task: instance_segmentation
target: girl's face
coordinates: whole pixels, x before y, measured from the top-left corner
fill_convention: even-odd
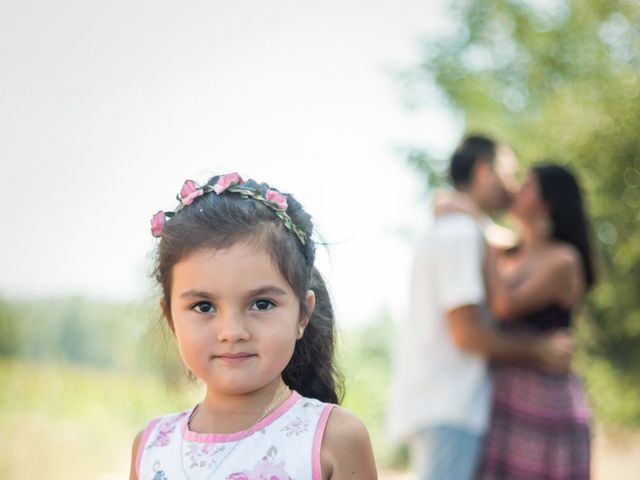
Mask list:
[[[535,174],[530,173],[525,181],[522,185],[516,197],[511,209],[512,213],[521,220],[528,221],[537,219],[541,214],[546,212],[547,208],[543,199],[538,179]]]
[[[288,282],[277,269],[270,255],[265,249],[246,242],[238,242],[227,249],[204,248],[195,252],[175,265],[172,270],[171,313],[172,326],[182,358],[189,369],[211,389],[228,394],[242,394],[252,392],[277,380],[292,356],[295,344],[307,322],[309,316],[301,314],[300,303]],[[309,311],[313,310],[315,299],[311,290],[307,295],[306,301]]]

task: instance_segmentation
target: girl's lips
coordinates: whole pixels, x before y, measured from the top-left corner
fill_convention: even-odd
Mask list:
[[[213,356],[216,359],[218,359],[225,363],[232,364],[239,364],[244,362],[255,356],[255,354],[247,353],[241,352],[243,353],[227,353]]]

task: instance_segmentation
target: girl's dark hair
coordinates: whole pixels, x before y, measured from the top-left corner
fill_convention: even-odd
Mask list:
[[[569,243],[577,249],[581,256],[587,290],[596,282],[591,248],[589,223],[584,208],[581,190],[574,174],[565,167],[552,163],[544,163],[533,167],[532,171],[537,178],[543,199],[548,205],[553,228],[552,237],[557,240]]]
[[[155,276],[160,285],[168,313],[171,305],[172,272],[174,265],[196,251],[203,248],[224,249],[239,241],[248,240],[266,247],[279,271],[291,286],[300,302],[301,313],[307,310],[305,299],[307,291],[311,289],[315,293],[316,304],[302,338],[297,341],[291,358],[282,375],[286,384],[304,396],[317,399],[324,402],[338,403],[342,400],[343,388],[342,376],[333,364],[335,345],[335,318],[329,295],[324,280],[314,266],[315,246],[311,236],[313,232],[313,224],[310,216],[292,195],[287,194],[287,213],[293,222],[305,232],[305,246],[284,224],[275,214],[274,210],[259,202],[251,199],[243,199],[238,193],[224,192],[223,194],[207,193],[195,199],[192,204],[181,210],[166,223],[157,250]],[[249,179],[243,186],[260,191],[264,197],[270,187],[266,184],[259,184]],[[215,185],[219,177],[215,176],[209,180],[208,185]]]

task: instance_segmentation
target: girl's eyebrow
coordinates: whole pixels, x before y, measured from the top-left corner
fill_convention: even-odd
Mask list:
[[[263,295],[270,295],[283,296],[287,294],[287,292],[281,288],[274,285],[268,285],[266,286],[257,288],[252,290],[247,293],[247,297],[253,297]],[[180,298],[195,298],[214,299],[214,295],[213,295],[206,291],[200,290],[188,290],[179,295]]]
[[[263,295],[272,295],[283,296],[287,294],[286,291],[274,285],[269,285],[252,290],[248,292],[247,296],[252,297]]]
[[[180,298],[188,298],[190,297],[195,298],[199,298],[212,299],[213,297],[212,295],[205,291],[199,290],[190,290],[183,292],[180,296]]]

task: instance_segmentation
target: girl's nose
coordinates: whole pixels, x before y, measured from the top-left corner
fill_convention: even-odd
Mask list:
[[[249,333],[246,326],[244,317],[241,312],[228,311],[226,312],[222,312],[218,317],[218,328],[217,337],[219,342],[229,342],[234,343],[243,340],[247,340],[249,337]]]

